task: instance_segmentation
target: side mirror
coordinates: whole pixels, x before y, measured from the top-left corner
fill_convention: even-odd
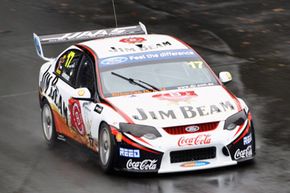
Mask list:
[[[94,101],[92,97],[91,99],[91,94],[88,88],[82,87],[84,88],[79,88],[75,89],[74,93],[73,94],[72,98],[79,100],[81,100]]]
[[[222,83],[226,84],[232,81],[232,77],[231,73],[226,71],[223,71],[219,73],[219,78]]]

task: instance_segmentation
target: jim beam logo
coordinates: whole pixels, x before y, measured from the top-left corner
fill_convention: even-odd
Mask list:
[[[163,41],[165,42],[162,42],[154,44],[136,44],[132,44],[132,46],[128,47],[113,47],[113,46],[109,48],[109,52],[118,53],[116,52],[128,53],[144,51],[149,51],[172,46],[171,42],[167,41]]]
[[[188,105],[186,106],[180,106],[176,109],[162,110],[152,111],[148,111],[142,108],[138,108],[136,109],[137,113],[131,117],[135,118],[134,119],[143,121],[144,120],[153,119],[157,120],[180,119],[192,119],[197,117],[201,117],[213,115],[225,112],[233,111],[235,109],[233,104],[228,101],[224,101],[226,102],[219,102],[221,103],[205,106],[198,106],[196,107]]]

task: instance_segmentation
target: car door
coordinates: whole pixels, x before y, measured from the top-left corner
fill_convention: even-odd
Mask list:
[[[59,108],[60,113],[65,120],[56,120],[57,131],[62,134],[81,143],[85,141],[82,136],[82,128],[80,123],[77,125],[78,127],[75,126],[72,118],[76,118],[78,114],[72,111],[78,107],[72,107],[72,97],[75,92],[76,88],[76,80],[79,66],[81,59],[82,61],[83,53],[80,49],[69,49],[60,56],[56,63],[55,74],[58,78],[58,80],[55,85],[55,89],[52,95],[52,99],[57,97],[53,97],[53,95],[58,95],[56,104]],[[77,121],[81,123],[81,120]]]
[[[98,125],[92,123],[97,119],[95,111],[96,103],[98,101],[97,84],[96,78],[94,64],[93,60],[88,54],[84,53],[78,69],[76,80],[76,89],[82,90],[83,87],[89,90],[91,96],[91,100],[83,99],[79,99],[73,98],[69,101],[71,109],[71,123],[72,127],[77,129],[82,137],[82,142],[88,147],[96,151],[97,146],[97,142],[92,136],[92,130],[98,130]]]

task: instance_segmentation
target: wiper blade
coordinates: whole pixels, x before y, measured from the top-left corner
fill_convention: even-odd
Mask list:
[[[111,74],[123,79],[128,81],[131,84],[136,85],[143,88],[147,90],[154,91],[154,90],[156,91],[160,91],[160,89],[159,89],[153,85],[150,84],[141,80],[130,78],[128,78],[117,73],[113,72],[111,72]],[[151,87],[150,88],[146,87],[147,86]],[[144,86],[145,84],[146,86]]]

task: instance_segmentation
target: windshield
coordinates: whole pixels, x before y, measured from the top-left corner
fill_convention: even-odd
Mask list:
[[[129,79],[140,80],[153,86],[161,90],[183,89],[195,87],[214,85],[218,84],[217,81],[204,62],[194,51],[190,51],[191,54],[180,57],[159,58],[154,60],[146,58],[137,61],[133,60],[129,61],[130,56],[123,57],[113,57],[100,61],[100,74],[104,96],[108,97],[142,93],[147,92],[152,92],[152,89],[147,89],[134,84],[130,84]],[[123,76],[122,78],[113,74],[116,73]],[[128,78],[124,79],[124,77]]]

